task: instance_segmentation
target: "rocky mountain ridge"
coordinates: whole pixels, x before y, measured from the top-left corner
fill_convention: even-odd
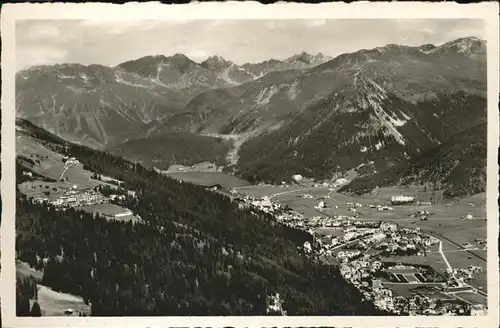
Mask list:
[[[201,63],[196,63],[183,54],[176,54],[170,57],[162,56],[149,56],[126,62],[114,67],[95,65],[65,64],[36,66],[16,73],[16,110],[18,115],[70,140],[96,147],[118,143],[147,132],[152,122],[167,118],[177,113],[200,93],[214,89],[235,87],[263,76],[270,72],[284,71],[296,68],[304,69],[321,63],[330,58],[322,55],[305,55],[282,62],[277,60],[239,66],[218,56],[211,57]],[[310,59],[308,63],[300,61],[302,57]]]
[[[216,55],[199,64],[182,55],[146,57],[111,68],[89,65],[83,73],[75,69],[78,78],[72,79],[70,72],[61,74],[72,65],[18,74],[18,114],[63,136],[108,147],[136,138],[154,138],[163,134],[187,132],[232,139],[234,147],[230,152],[232,166],[226,169],[251,181],[281,182],[290,180],[295,173],[323,181],[362,164],[373,163],[371,174],[412,159],[449,141],[451,137],[486,122],[486,42],[473,37],[459,39],[439,45],[406,46],[390,44],[385,46],[348,53],[322,63],[326,56],[299,54],[283,61],[271,60],[256,64],[237,65]],[[312,64],[312,68],[302,68]]]

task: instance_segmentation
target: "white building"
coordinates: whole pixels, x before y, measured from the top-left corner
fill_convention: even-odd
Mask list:
[[[473,305],[471,309],[471,316],[482,316],[486,315],[486,309],[484,305],[482,304],[475,304],[477,305]]]
[[[415,197],[409,196],[404,196],[400,195],[402,196],[392,196],[391,199],[391,203],[396,204],[404,204],[411,203],[415,202]]]

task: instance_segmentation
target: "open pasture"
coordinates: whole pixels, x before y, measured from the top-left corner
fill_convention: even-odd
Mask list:
[[[98,213],[103,216],[105,216],[107,220],[113,220],[126,222],[130,221],[134,221],[136,222],[140,220],[137,216],[133,215],[130,210],[127,209],[115,204],[111,204],[98,204],[90,206],[85,206],[77,207],[77,209],[83,210],[93,214]],[[120,216],[114,216],[118,214]]]
[[[90,314],[90,305],[85,304],[81,297],[65,293],[57,292],[48,287],[42,285],[38,285],[38,300],[41,310],[43,316],[65,316],[64,312],[68,309],[72,309],[74,311],[73,316],[78,316],[79,312]]]

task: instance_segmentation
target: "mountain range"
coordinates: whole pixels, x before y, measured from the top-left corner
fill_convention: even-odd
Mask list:
[[[149,129],[151,123],[166,118],[180,114],[193,97],[215,88],[229,88],[260,78],[269,72],[284,71],[293,69],[302,70],[327,61],[332,58],[320,54],[314,55],[303,53],[283,61],[273,60],[239,66],[218,56],[211,57],[201,63],[197,63],[180,53],[169,57],[161,56],[149,56],[126,62],[113,67],[98,65],[85,66],[78,64],[68,64],[37,66],[16,73],[16,108],[18,116],[29,119],[48,130],[71,140],[97,147],[130,139]]]
[[[373,49],[364,49],[332,58],[322,55],[300,54],[281,61],[272,59],[261,63],[238,65],[215,55],[198,64],[184,55],[144,57],[112,67],[69,64],[35,67],[18,73],[16,77],[17,115],[69,140],[100,148],[114,149],[134,139],[133,147],[140,148],[151,138],[182,133],[233,140],[233,148],[227,153],[231,165],[225,169],[252,181],[289,182],[293,174],[300,174],[320,180],[333,179],[351,168],[371,162],[372,174],[408,162],[447,142],[454,136],[486,122],[486,42],[474,37],[456,39],[441,45],[404,46],[391,44]]]

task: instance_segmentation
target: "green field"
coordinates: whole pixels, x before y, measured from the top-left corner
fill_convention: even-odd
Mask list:
[[[238,187],[247,186],[251,184],[249,182],[234,176],[221,172],[176,172],[174,173],[165,173],[166,175],[176,179],[204,186],[209,186],[218,184],[227,189]]]
[[[95,204],[97,205],[76,207],[76,209],[80,209],[89,212],[94,213],[98,213],[101,215],[105,215],[107,219],[111,219],[119,221],[126,221],[124,222],[133,221],[139,221],[139,218],[132,214],[124,216],[110,218],[115,215],[123,213],[128,212],[128,210],[118,205],[114,204]]]

